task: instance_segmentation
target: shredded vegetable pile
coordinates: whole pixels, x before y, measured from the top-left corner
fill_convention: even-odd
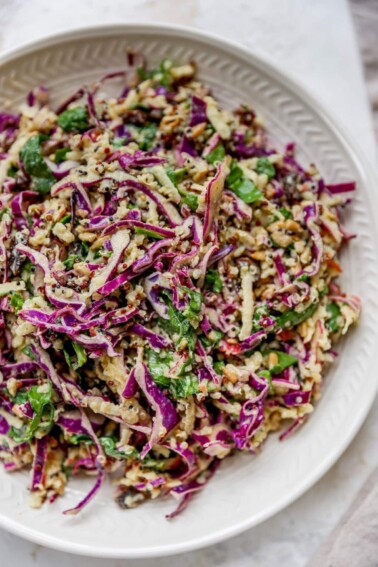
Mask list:
[[[18,114],[0,113],[0,371],[0,456],[7,471],[31,469],[30,504],[37,507],[62,495],[70,477],[82,474],[93,476],[93,489],[68,514],[76,514],[94,498],[107,475],[115,482],[115,499],[122,508],[131,508],[145,501],[170,494],[179,501],[169,518],[177,515],[212,476],[223,459],[237,452],[256,454],[270,433],[279,430],[282,440],[305,422],[321,392],[324,369],[336,356],[333,345],[359,317],[360,300],[342,292],[336,280],[342,270],[336,256],[342,243],[353,237],[342,228],[339,215],[355,187],[353,182],[326,184],[313,164],[305,169],[296,161],[293,143],[280,152],[269,146],[263,124],[250,107],[244,105],[231,112],[220,107],[207,88],[195,79],[195,64],[175,66],[168,59],[150,71],[140,55],[129,54],[127,70],[106,76],[93,86],[82,88],[54,111],[46,88],[34,88]],[[121,85],[119,97],[106,96],[108,86]]]

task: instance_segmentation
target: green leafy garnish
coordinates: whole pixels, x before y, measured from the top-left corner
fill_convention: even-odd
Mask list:
[[[10,305],[14,310],[16,314],[21,310],[25,300],[24,299],[20,294],[16,292],[12,292],[10,301]]]
[[[161,319],[160,322],[161,327],[165,330],[172,339],[176,348],[179,349],[182,345],[183,341],[185,341],[187,347],[192,354],[194,351],[197,337],[188,317],[184,315],[184,313],[175,309],[170,299],[166,296],[166,302],[168,305],[168,319]]]
[[[30,295],[34,295],[34,287],[31,280],[31,276],[34,274],[35,268],[35,267],[29,259],[26,259],[22,265],[21,276],[24,282],[25,282],[26,288],[30,294]]]
[[[269,392],[271,395],[274,394],[274,388],[273,386],[271,372],[268,370],[263,370],[259,372],[259,376],[266,378],[268,382],[269,386]]]
[[[10,177],[14,178],[19,170],[19,169],[16,165],[12,164],[8,169],[7,174],[8,177]]]
[[[67,160],[67,153],[71,151],[71,149],[66,147],[67,148],[60,148],[55,151],[55,163],[59,164]]]
[[[64,266],[68,269],[66,270],[71,270],[78,259],[79,259],[77,255],[69,255],[67,259],[63,261]]]
[[[290,210],[283,207],[279,209],[279,210],[282,215],[286,220],[291,219],[293,219],[293,215]]]
[[[89,245],[87,242],[83,241],[82,240],[80,247],[80,253],[83,259],[85,259],[87,256],[89,252]]]
[[[283,329],[292,327],[298,325],[310,317],[314,314],[318,306],[317,304],[312,304],[303,311],[302,312],[298,312],[294,310],[287,311],[278,317],[276,323],[279,328]]]
[[[26,345],[22,350],[23,353],[30,358],[35,361],[37,361],[37,357],[34,353],[30,345]]]
[[[172,378],[168,377],[168,373],[173,359],[172,353],[168,352],[162,352],[158,353],[151,349],[147,351],[147,364],[150,372],[155,382],[160,388],[168,390],[170,394],[174,399],[183,398],[198,393],[198,380],[195,376],[188,374],[184,374],[183,376]],[[184,368],[182,368],[180,374],[181,374]]]
[[[271,163],[267,157],[262,157],[258,159],[256,170],[258,174],[266,174],[268,177],[270,179],[274,177],[276,172],[275,169],[274,165]]]
[[[32,189],[41,194],[47,194],[50,190],[52,185],[57,181],[44,160],[40,150],[40,145],[47,137],[43,135],[36,135],[28,139],[19,152],[20,158],[23,163],[25,171],[32,179]]]
[[[201,335],[201,341],[206,347],[211,346],[215,348],[217,348],[221,339],[222,339],[224,335],[225,334],[220,331],[213,329],[208,336],[203,335],[202,337]]]
[[[205,285],[209,287],[211,289],[216,293],[220,293],[222,289],[223,285],[222,280],[217,271],[217,270],[211,268],[207,270],[205,277]]]
[[[189,298],[189,303],[183,311],[184,316],[189,318],[189,319],[198,321],[201,308],[202,300],[202,296],[200,292],[190,289],[184,286],[180,286],[180,288]]]
[[[188,206],[189,207],[191,211],[196,212],[198,207],[198,196],[192,193],[186,192],[183,196],[182,202]]]
[[[223,361],[215,361],[217,362],[213,363],[213,367],[215,371],[218,375],[221,375],[222,373],[222,369],[225,365],[225,362]]]
[[[53,425],[54,411],[54,406],[51,400],[53,392],[50,381],[48,383],[42,386],[31,386],[27,394],[28,400],[34,412],[34,416],[26,427],[19,429],[12,426],[9,435],[18,443],[31,440],[34,436],[37,430],[40,432],[48,433]]]
[[[278,351],[270,351],[275,353],[276,354],[278,358],[278,362],[270,369],[271,374],[279,374],[289,367],[292,366],[298,362],[297,358],[284,352]]]
[[[11,213],[9,208],[5,207],[0,211],[0,222],[5,214],[6,214],[10,215]]]
[[[126,143],[127,142],[127,138],[125,137],[115,137],[112,141],[111,143],[114,148],[119,148],[123,147]]]
[[[179,168],[181,169],[173,170],[169,170],[167,171],[167,175],[174,185],[176,186],[183,181],[187,173],[187,169],[185,168]]]
[[[205,158],[207,162],[213,165],[218,162],[220,162],[224,159],[225,155],[225,150],[224,146],[220,144],[213,151],[208,154]]]
[[[59,222],[63,224],[67,224],[71,221],[72,217],[72,215],[70,214],[68,214],[64,216]]]
[[[76,107],[66,110],[59,115],[58,120],[58,124],[63,130],[68,132],[77,131],[81,132],[89,128],[88,117],[87,111],[85,107],[81,106],[76,106]]]
[[[333,333],[338,331],[340,328],[340,324],[339,320],[341,313],[340,307],[334,302],[330,303],[326,306],[327,313],[329,314],[329,318],[326,322],[326,325],[329,330],[329,331]]]
[[[119,460],[122,459],[127,459],[132,457],[135,458],[139,456],[139,454],[137,450],[133,448],[130,448],[130,451],[126,452],[118,450],[116,447],[116,440],[112,437],[100,437],[99,440],[106,454],[111,457]]]
[[[152,230],[147,229],[139,227],[136,227],[135,230],[136,233],[141,234],[150,238],[158,239],[160,239],[158,240],[166,238],[164,236]]]
[[[232,161],[231,169],[230,173],[226,179],[226,183],[229,188],[240,198],[246,203],[250,204],[261,199],[264,195],[262,193],[253,182],[244,175],[242,169],[233,162]]]
[[[83,434],[73,434],[68,438],[68,442],[74,445],[78,445],[82,444],[89,445],[93,444],[93,441],[89,435]]]
[[[141,127],[135,127],[138,133],[137,138],[138,144],[140,149],[146,151],[150,150],[153,146],[157,131],[157,125],[151,122]]]
[[[253,317],[252,330],[255,331],[261,329],[260,320],[268,316],[272,318],[275,318],[270,314],[268,306],[266,304],[262,304],[262,305],[257,306],[254,311]]]
[[[69,367],[76,371],[80,368],[86,363],[87,359],[87,354],[85,350],[82,346],[72,340],[71,343],[66,344],[65,348],[63,349],[63,353],[66,361]]]
[[[297,281],[308,282],[310,278],[308,274],[303,274],[297,278]]]

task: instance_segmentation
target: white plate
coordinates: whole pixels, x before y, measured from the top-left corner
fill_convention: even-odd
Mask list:
[[[289,504],[318,480],[343,452],[363,422],[377,390],[376,358],[378,307],[377,206],[377,181],[358,153],[319,104],[277,69],[238,46],[188,29],[176,27],[132,24],[88,29],[66,33],[22,47],[3,57],[0,72],[0,109],[9,101],[14,107],[23,100],[28,90],[39,83],[52,88],[55,101],[60,100],[80,86],[124,65],[126,48],[130,46],[146,55],[149,63],[154,64],[166,56],[178,61],[196,60],[201,80],[209,85],[223,104],[233,108],[242,102],[251,103],[265,119],[269,131],[280,146],[291,140],[297,143],[300,160],[304,163],[315,161],[328,182],[356,179],[359,188],[348,218],[347,228],[359,234],[349,245],[343,256],[344,288],[363,299],[363,313],[360,324],[339,347],[341,356],[327,375],[323,397],[308,423],[292,437],[280,444],[276,438],[270,439],[259,457],[236,456],[227,460],[202,494],[194,499],[183,515],[168,523],[163,515],[175,505],[173,499],[151,502],[131,511],[121,511],[113,501],[110,483],[79,517],[66,517],[60,513],[75,504],[89,487],[89,480],[77,480],[69,484],[65,497],[37,511],[27,508],[27,491],[28,477],[25,473],[7,474],[0,471],[0,525],[18,535],[42,544],[66,551],[102,557],[149,557],[183,552],[221,541],[266,519]]]

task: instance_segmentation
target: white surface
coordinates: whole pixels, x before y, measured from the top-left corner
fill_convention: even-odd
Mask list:
[[[102,21],[139,20],[143,18],[162,19],[200,26],[240,40],[257,51],[268,54],[309,86],[315,95],[327,102],[352,131],[368,155],[373,159],[375,152],[360,70],[348,16],[343,2],[315,2],[306,5],[306,13],[302,12],[303,5],[300,1],[245,3],[242,10],[243,2],[223,3],[224,9],[219,9],[219,2],[175,3],[159,2],[159,8],[153,2],[113,2],[105,14],[98,8],[99,2],[81,2],[79,11],[75,2],[66,0],[64,4],[53,3],[47,4],[31,0],[27,3],[15,2],[1,4],[0,13],[2,49],[30,38],[73,25]],[[377,420],[372,415],[352,446],[329,474],[298,502],[268,522],[225,544],[180,558],[180,564],[189,566],[200,565],[226,565],[245,566],[251,564],[251,557],[258,566],[281,564],[295,566],[303,565],[316,546],[335,524],[378,459],[376,426]],[[0,543],[0,551],[3,564],[28,565],[37,564],[42,567],[53,564],[78,566],[97,565],[115,566],[118,562],[89,560],[73,558],[47,550],[41,550],[4,533]],[[136,565],[176,565],[177,559],[135,562]],[[272,4],[277,9],[272,18]]]

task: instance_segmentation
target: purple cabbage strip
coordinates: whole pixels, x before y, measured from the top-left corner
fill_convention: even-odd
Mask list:
[[[138,323],[135,323],[128,328],[128,332],[135,334],[146,339],[152,348],[156,348],[159,349],[168,347],[172,345],[172,341],[154,332],[149,329]]]
[[[193,95],[191,103],[189,126],[191,127],[204,122],[207,122],[206,105],[205,101],[195,95]]]
[[[31,492],[39,490],[42,486],[44,467],[46,463],[48,442],[48,435],[46,435],[40,439],[36,438],[36,443],[35,454],[33,464],[32,471]]]
[[[145,364],[138,362],[132,372],[133,377],[143,392],[150,406],[155,413],[153,420],[153,425],[150,438],[141,451],[140,458],[143,459],[152,448],[156,444],[161,440],[177,425],[179,418],[173,403],[162,392],[155,383]]]

